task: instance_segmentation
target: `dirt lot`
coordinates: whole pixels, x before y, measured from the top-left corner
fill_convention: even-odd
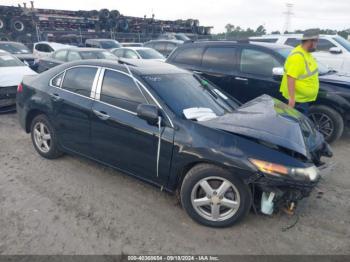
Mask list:
[[[0,115],[0,254],[168,254],[329,254],[350,254],[350,131],[333,147],[335,154],[333,160],[336,164],[320,184],[319,189],[325,193],[320,200],[315,193],[300,204],[298,224],[288,230],[282,230],[295,221],[296,216],[290,218],[285,215],[276,215],[271,218],[251,213],[245,221],[233,227],[224,229],[213,229],[198,225],[189,218],[177,203],[174,197],[149,185],[83,158],[68,156],[52,161],[43,159],[35,152],[28,135],[20,128],[15,114],[10,115]]]

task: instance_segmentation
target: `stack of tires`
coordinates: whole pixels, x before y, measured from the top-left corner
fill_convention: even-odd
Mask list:
[[[98,18],[99,18],[96,30],[102,30],[109,31],[114,30],[112,31],[128,32],[129,30],[129,25],[128,21],[125,17],[121,16],[119,11],[117,10],[113,10],[109,11],[108,9],[101,9],[98,14]]]

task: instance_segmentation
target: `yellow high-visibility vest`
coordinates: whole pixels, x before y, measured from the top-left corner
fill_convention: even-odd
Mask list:
[[[317,97],[319,89],[318,69],[317,62],[311,54],[307,52],[300,45],[293,49],[288,57],[285,63],[284,70],[284,74],[280,88],[280,91],[285,98],[289,100],[289,95],[287,81],[287,75],[296,79],[295,86],[295,102],[308,102],[315,101]]]

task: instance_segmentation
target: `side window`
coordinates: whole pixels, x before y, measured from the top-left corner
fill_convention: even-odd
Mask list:
[[[58,60],[61,61],[66,61],[66,59],[67,51],[65,50],[60,50],[62,51],[58,51],[54,53],[53,58]]]
[[[250,74],[266,76],[272,76],[272,69],[275,67],[279,67],[281,66],[279,62],[271,55],[267,53],[261,51],[250,49],[244,49],[242,50],[240,67],[241,72],[247,73]]]
[[[162,42],[158,42],[160,43],[155,43],[154,46],[155,49],[160,51],[163,52],[165,51],[166,47],[166,43]]]
[[[116,55],[118,57],[123,57],[124,53],[124,49],[119,49],[114,51],[114,55]]]
[[[72,51],[71,50],[68,54],[67,61],[72,61],[81,60],[81,58],[78,52]]]
[[[135,84],[131,77],[121,73],[109,70],[106,70],[105,73],[100,96],[100,100],[106,103],[123,108],[124,109],[129,110],[135,112],[137,107],[140,103],[147,103],[143,95]]]
[[[60,87],[62,82],[64,73],[62,73],[56,76],[56,77],[52,79],[51,84],[56,87]]]
[[[176,44],[170,43],[169,42],[166,46],[166,51],[170,52],[176,48]]]
[[[63,89],[82,95],[88,97],[90,96],[91,90],[96,73],[97,69],[98,68],[86,67],[78,67],[67,70],[63,81],[62,88]]]
[[[124,58],[125,56],[125,58],[134,59],[138,59],[138,57],[136,53],[132,50],[125,50]]]
[[[35,48],[37,51],[49,53],[53,51],[53,49],[49,46],[46,44],[37,44],[35,47]]]
[[[328,52],[330,48],[335,47],[335,45],[328,40],[320,38],[318,42],[317,49],[317,51],[326,51]]]
[[[202,48],[196,47],[198,48],[184,48],[177,51],[174,51],[177,53],[174,59],[174,61],[175,63],[191,65],[197,65],[199,66],[201,62],[202,54],[204,49]]]
[[[295,47],[301,43],[301,40],[300,39],[292,38],[288,38],[285,43],[285,45],[289,45],[290,46]]]
[[[236,60],[236,48],[232,47],[209,47],[209,49],[208,47],[203,55],[202,66],[202,67],[208,70],[212,70],[226,72],[232,72],[235,66]]]

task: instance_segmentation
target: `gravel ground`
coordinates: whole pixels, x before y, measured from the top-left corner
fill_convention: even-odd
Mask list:
[[[245,220],[233,227],[224,229],[208,228],[197,224],[190,219],[178,204],[174,196],[165,193],[152,186],[85,159],[68,155],[56,160],[45,160],[36,153],[31,143],[30,137],[20,128],[15,114],[0,115],[0,254],[350,254],[350,131],[333,146],[335,156],[332,160],[335,164],[311,197],[300,203],[297,216],[289,217],[283,213],[268,217],[251,213]],[[317,198],[317,191],[325,192],[321,199]],[[283,230],[295,222],[299,218],[295,226],[287,230]]]

